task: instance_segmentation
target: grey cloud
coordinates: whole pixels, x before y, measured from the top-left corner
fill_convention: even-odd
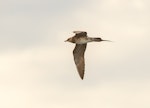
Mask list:
[[[79,107],[84,107],[88,108],[95,107],[109,108],[107,107],[122,108],[131,108],[135,107],[138,108],[145,107],[149,108],[149,96],[150,86],[149,73],[150,53],[149,46],[150,34],[149,30],[150,26],[149,19],[150,16],[149,11],[149,0],[130,0],[132,1],[124,0],[121,1],[117,0],[101,0],[75,1],[65,0],[61,1],[55,0],[51,1],[45,0],[44,1],[38,0],[21,0],[3,0],[3,5],[1,5],[1,11],[0,30],[1,28],[0,37],[0,86],[0,100],[1,102],[0,107],[13,108],[27,107],[32,108],[34,107],[39,108],[43,107],[48,108],[50,107],[55,108],[61,107],[62,108],[70,107],[74,108]],[[111,43],[98,43],[100,44],[89,43],[85,54],[86,66],[85,78],[82,82],[78,75],[73,59],[72,51],[74,47],[74,44],[64,43],[64,40],[72,35],[73,35],[72,30],[83,30],[87,31],[89,36],[100,37],[114,41]],[[14,50],[15,48],[20,50]]]
[[[78,8],[83,5],[84,2],[74,1],[59,1],[53,0],[49,1],[45,0],[41,2],[42,1],[36,1],[32,0],[30,1],[4,1],[3,0],[1,9],[2,8],[1,13],[2,11],[1,18],[0,23],[1,23],[0,27],[1,31],[0,35],[0,41],[1,45],[0,50],[4,49],[15,48],[23,47],[21,48],[28,47],[34,45],[39,45],[45,43],[45,41],[49,40],[49,43],[56,44],[52,41],[56,41],[58,36],[59,37],[57,32],[64,28],[65,27],[61,25],[65,23],[64,21],[67,21],[67,17],[70,13],[71,15],[75,9]]]

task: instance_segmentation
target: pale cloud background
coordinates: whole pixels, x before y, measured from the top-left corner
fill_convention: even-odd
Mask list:
[[[1,0],[0,3],[0,78],[0,107],[3,108],[150,108],[150,29],[150,0],[88,0],[84,1],[78,0]],[[89,36],[94,37],[100,37],[114,41],[113,43],[104,42],[102,43],[89,43],[85,55],[86,61],[86,71],[84,81],[80,80],[73,61],[72,52],[74,45],[69,43],[64,43],[64,40],[73,35],[72,30],[83,30],[87,31]]]

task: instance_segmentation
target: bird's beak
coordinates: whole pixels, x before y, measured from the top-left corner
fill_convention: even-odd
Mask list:
[[[67,40],[63,41],[66,42],[67,42]]]
[[[101,40],[104,41],[111,42],[113,41],[107,40]]]

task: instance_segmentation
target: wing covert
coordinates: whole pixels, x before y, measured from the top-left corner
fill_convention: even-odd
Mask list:
[[[87,37],[87,32],[83,31],[74,31],[73,33],[77,34],[74,36],[79,37],[83,36],[81,37]]]

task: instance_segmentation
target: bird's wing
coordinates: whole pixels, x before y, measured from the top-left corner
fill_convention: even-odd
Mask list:
[[[73,31],[73,33],[77,34],[74,36],[79,37],[83,36],[81,37],[87,37],[87,32],[83,31]]]
[[[76,45],[73,51],[74,59],[78,72],[82,80],[84,76],[84,69],[85,65],[84,58],[84,53],[86,49],[86,45],[88,44],[76,44]]]
[[[78,34],[86,31],[73,31],[73,33]]]

